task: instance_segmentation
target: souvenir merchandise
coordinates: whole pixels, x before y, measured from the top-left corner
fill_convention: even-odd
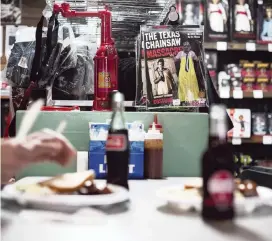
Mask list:
[[[268,116],[268,134],[272,135],[272,113],[269,113]]]
[[[220,71],[218,74],[218,90],[220,94],[221,97],[223,94],[224,93],[230,93],[231,87],[230,76],[224,71]]]
[[[205,80],[206,72],[203,63],[204,57],[203,52],[203,32],[202,28],[196,27],[179,27],[175,28],[170,26],[167,28],[162,28],[152,26],[148,27],[142,27],[141,32],[142,42],[140,56],[141,61],[140,63],[141,75],[138,79],[138,85],[146,87],[146,94],[147,100],[141,96],[137,96],[136,104],[140,105],[147,102],[148,108],[164,107],[168,106],[184,106],[197,107],[206,106],[206,93]],[[139,93],[144,93],[144,91],[136,91]]]
[[[180,17],[178,13],[175,5],[172,5],[169,9],[168,13],[167,13],[165,18],[164,19],[160,24],[161,25],[178,25],[180,21]]]
[[[217,89],[218,89],[217,78],[217,52],[209,51],[205,51],[205,63],[208,70],[211,78],[216,88]]]
[[[232,39],[235,40],[255,40],[256,38],[256,15],[257,4],[255,0],[232,0]]]
[[[257,31],[258,35],[258,42],[261,43],[267,43],[272,42],[272,2],[269,3],[269,1],[261,1],[261,2],[258,6],[258,27]]]
[[[1,0],[1,25],[8,25],[6,24],[12,25],[16,25],[21,24],[21,8],[22,8],[21,4],[21,0]]]
[[[199,25],[203,24],[204,12],[204,7],[202,1],[198,0],[177,0],[176,3],[177,11],[179,14],[179,21],[181,25]]]
[[[249,63],[246,63],[242,64],[242,68],[241,73],[243,85],[242,83],[242,89],[248,91],[253,91],[256,79],[255,63],[247,62]]]
[[[240,89],[242,86],[241,69],[239,65],[235,64],[228,64],[226,67],[226,71],[230,78],[230,86],[234,89]]]
[[[227,41],[229,38],[229,1],[227,0],[205,0],[206,4],[205,25],[206,29],[205,30],[205,36],[208,41]]]
[[[258,63],[256,66],[256,89],[260,89],[267,92],[269,83],[270,77],[270,68],[269,63]]]
[[[267,118],[265,113],[253,113],[252,116],[252,131],[253,135],[263,135],[267,134]]]
[[[228,135],[229,137],[240,138],[250,138],[251,136],[251,110],[249,109],[228,109],[227,111],[230,118],[232,122],[234,127],[229,132],[228,130]]]

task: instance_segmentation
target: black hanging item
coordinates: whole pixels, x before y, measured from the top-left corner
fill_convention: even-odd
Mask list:
[[[48,48],[48,40],[46,44],[47,39],[43,38],[43,27],[45,19],[43,15],[37,25],[36,34],[35,49],[27,49],[30,54],[29,54],[33,60],[31,66],[28,67],[32,71],[27,75],[29,76],[27,80],[18,85],[14,83],[12,87],[12,102],[15,115],[12,120],[9,126],[9,136],[16,136],[16,110],[23,110],[27,109],[28,101],[29,103],[30,98],[34,100],[41,98],[45,99],[46,95],[46,90],[44,89],[37,88],[38,86],[37,82],[40,69],[44,57],[45,57],[49,54],[50,48]],[[57,16],[53,14],[49,21],[47,34],[50,36],[55,20]],[[17,67],[20,63],[20,59],[17,65]],[[11,51],[16,51],[17,48]],[[16,52],[13,53],[16,55]]]
[[[133,101],[135,100],[136,90],[136,59],[133,57],[127,57],[119,60],[118,73],[118,88],[120,92],[124,94],[125,98],[125,100]]]
[[[53,65],[58,67],[54,71],[53,69],[54,77],[50,79],[52,79],[52,98],[56,100],[84,100],[88,99],[93,95],[94,91],[94,68],[92,56],[90,47],[86,44],[79,45],[78,43],[76,47],[74,42],[73,46],[69,45],[61,52],[62,53],[53,59],[59,59],[58,63]],[[64,35],[66,30],[64,26]],[[69,35],[69,31],[65,33]]]

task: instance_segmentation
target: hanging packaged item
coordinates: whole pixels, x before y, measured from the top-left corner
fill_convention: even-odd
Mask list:
[[[21,24],[21,10],[22,12],[21,0],[1,0],[1,25],[6,25],[8,24],[12,25],[16,25]]]
[[[230,25],[229,3],[229,1],[227,0],[205,0],[205,28],[206,26],[205,33],[205,38],[209,41],[229,41]]]
[[[256,38],[256,31],[257,23],[256,25],[257,7],[257,1],[253,0],[232,0],[232,19],[231,23],[232,35],[232,40],[243,41],[251,40],[255,40]]]
[[[57,65],[56,71],[54,76],[52,79],[53,88],[52,86],[52,98],[56,100],[85,100],[94,93],[94,70],[92,56],[90,47],[88,43],[82,39],[78,38],[74,39],[73,33],[71,28],[68,24],[67,26],[63,26],[63,31],[69,30],[64,43],[67,42],[68,46],[64,46],[63,45],[64,49],[58,56],[60,62],[58,63],[54,62],[54,65]]]
[[[266,1],[258,1],[258,12],[257,19],[258,23],[257,30],[258,39],[258,43],[271,43],[272,41],[272,2]]]
[[[57,21],[56,23],[57,16],[53,14],[49,20],[48,25],[47,38],[45,39],[43,35],[43,25],[45,20],[45,16],[42,16],[37,26],[36,30],[36,34],[35,49],[31,48],[27,45],[27,47],[22,50],[24,45],[20,41],[12,51],[14,55],[11,54],[8,65],[7,77],[10,81],[12,86],[12,102],[14,111],[11,115],[15,114],[17,110],[25,110],[27,106],[30,99],[35,100],[41,98],[46,98],[46,88],[40,88],[38,82],[38,76],[40,73],[40,69],[43,64],[46,64],[45,59],[50,55],[52,35],[56,35],[55,31],[58,27]],[[14,137],[15,133],[15,118],[13,118],[9,126],[9,135]],[[28,58],[32,59],[32,65],[30,61],[26,62],[26,61]],[[17,57],[16,52],[19,48],[20,50]],[[30,41],[32,47],[33,41]],[[24,81],[19,81],[22,79]],[[24,74],[26,75],[24,78]],[[20,60],[23,59],[24,61]]]
[[[203,64],[204,60],[203,41],[203,29],[198,27],[183,27],[163,26],[161,27],[152,26],[148,27],[142,27],[141,32],[142,39],[140,57],[141,79],[142,83],[137,83],[146,88],[147,108],[161,108],[175,106],[200,107],[206,106],[206,86],[205,82],[206,70]],[[139,99],[135,102],[142,104],[141,101],[146,100],[141,96],[137,96]]]
[[[200,0],[176,0],[176,5],[177,11],[179,15],[179,23],[182,25],[201,25],[203,24],[204,16],[204,6],[202,1]]]

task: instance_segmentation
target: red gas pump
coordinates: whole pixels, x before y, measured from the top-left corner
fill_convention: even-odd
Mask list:
[[[61,13],[63,17],[69,18],[80,17],[97,17],[101,19],[101,44],[99,49],[98,49],[94,58],[94,65],[95,69],[94,84],[95,85],[93,110],[102,111],[111,111],[110,98],[109,94],[114,90],[118,90],[118,57],[114,42],[111,35],[112,31],[111,26],[111,12],[107,9],[96,12],[81,12],[75,11],[70,9],[70,5],[67,3],[62,3],[61,5],[55,4],[53,9],[55,13]]]

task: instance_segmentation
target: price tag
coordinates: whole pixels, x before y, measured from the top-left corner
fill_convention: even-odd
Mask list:
[[[256,51],[256,44],[254,43],[246,43],[246,50],[249,51]]]
[[[28,68],[27,63],[27,58],[26,58],[22,56],[20,59],[19,63],[18,64],[19,67],[27,69]]]
[[[233,137],[232,140],[232,144],[235,145],[241,145],[242,143],[242,139],[240,138]]]
[[[227,42],[217,42],[217,50],[220,51],[226,51],[227,49]]]
[[[272,43],[269,43],[268,46],[268,51],[271,52],[272,52]]]
[[[225,88],[221,88],[220,91],[220,98],[225,99],[229,99],[230,97],[230,90]]]
[[[272,136],[263,136],[263,144],[266,145],[272,145]]]
[[[233,92],[233,98],[236,99],[243,99],[243,91],[240,89],[234,89]]]
[[[176,106],[180,106],[180,99],[173,99],[173,105]]]
[[[261,90],[253,90],[253,97],[256,99],[262,99],[263,97],[263,91]]]

